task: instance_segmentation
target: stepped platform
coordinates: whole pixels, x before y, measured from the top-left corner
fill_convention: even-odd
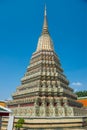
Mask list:
[[[25,121],[23,125],[23,129],[22,127],[21,130],[47,130],[45,129],[54,130],[81,130],[79,129],[83,130],[86,130],[87,128],[86,129],[87,123],[86,124],[87,120],[87,117],[64,117],[58,118],[52,117],[54,118],[49,118],[47,117],[43,118],[39,117],[41,118],[37,118],[21,117],[16,116],[14,117],[13,130],[15,130],[15,126],[19,118],[24,118]],[[8,117],[3,117],[2,120],[2,125],[1,130],[6,130],[8,122]]]

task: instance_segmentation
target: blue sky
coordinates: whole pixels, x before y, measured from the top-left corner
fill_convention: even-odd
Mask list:
[[[55,50],[59,57],[65,74],[69,80],[70,81],[70,85],[75,91],[80,90],[87,90],[87,0],[0,0],[0,100],[2,100],[9,99],[14,91],[16,91],[16,87],[20,85],[21,84],[20,80],[24,75],[25,72],[28,65],[33,52],[36,50],[38,39],[41,34],[43,22],[44,8],[45,3],[46,3],[47,9],[47,13],[49,29],[50,34],[54,43],[54,46]]]

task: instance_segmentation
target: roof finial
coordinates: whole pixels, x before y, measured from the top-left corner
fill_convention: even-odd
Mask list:
[[[44,16],[48,15],[47,14],[46,9],[46,3],[45,5],[45,9]]]
[[[48,29],[47,17],[46,4],[45,4],[44,17],[44,21],[43,25],[42,34],[49,34]]]

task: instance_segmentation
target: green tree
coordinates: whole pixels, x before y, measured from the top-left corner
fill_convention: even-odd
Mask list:
[[[16,130],[20,130],[20,128],[22,128],[24,123],[24,119],[22,118],[20,118],[17,122],[16,126],[15,124]]]
[[[76,95],[79,97],[83,97],[87,96],[87,91],[85,89],[84,91],[80,91],[76,92]]]

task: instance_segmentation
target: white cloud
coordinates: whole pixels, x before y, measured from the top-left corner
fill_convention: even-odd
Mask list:
[[[82,86],[82,83],[80,82],[73,82],[72,85],[75,86]]]

